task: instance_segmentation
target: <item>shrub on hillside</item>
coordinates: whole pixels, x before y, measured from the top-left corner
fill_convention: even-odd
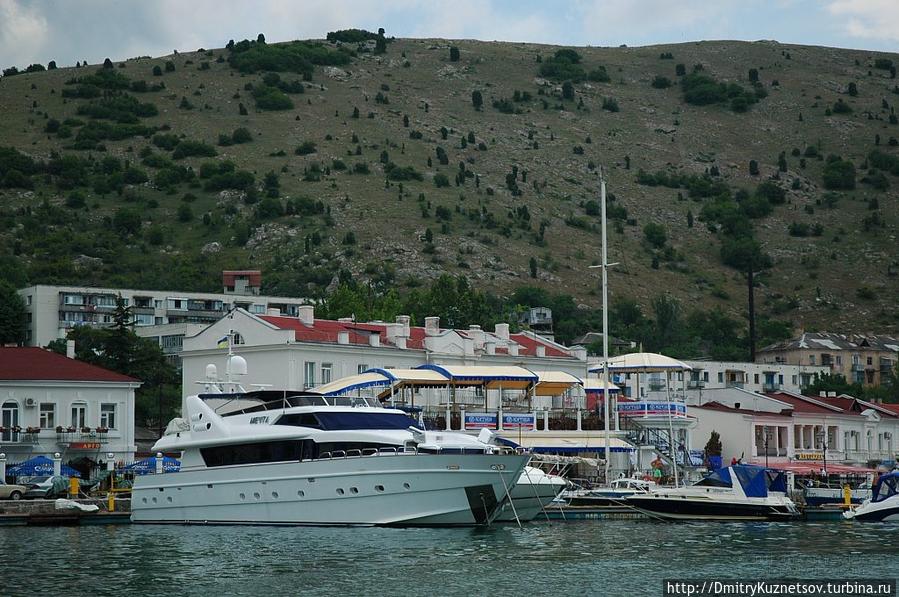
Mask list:
[[[256,107],[262,110],[269,110],[273,111],[294,109],[294,102],[282,91],[276,87],[272,87],[267,85],[261,85],[253,88],[252,94],[256,103]]]
[[[316,145],[313,141],[306,140],[302,143],[295,149],[294,153],[297,155],[309,155],[317,152]]]
[[[651,83],[652,87],[659,89],[664,89],[668,88],[672,86],[671,80],[666,77],[657,74],[654,78]]]
[[[188,140],[181,140],[174,150],[172,157],[175,159],[181,159],[194,156],[211,157],[218,155],[214,147],[203,142]]]
[[[581,60],[581,56],[575,51],[570,49],[561,49],[556,51],[553,56],[542,61],[539,68],[540,75],[544,77],[556,80],[569,80],[576,83],[583,81],[586,75],[584,69],[580,64]]]
[[[856,180],[856,173],[854,165],[851,161],[844,160],[836,156],[831,156],[825,165],[822,174],[824,187],[829,190],[851,190],[855,188]]]

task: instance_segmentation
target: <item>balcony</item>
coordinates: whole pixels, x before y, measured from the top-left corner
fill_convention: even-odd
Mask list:
[[[30,445],[37,444],[39,440],[40,429],[31,427],[23,428],[18,426],[8,428],[4,427],[0,427],[0,444]]]
[[[103,444],[108,443],[108,429],[99,427],[95,428],[84,427],[78,428],[70,426],[66,428],[59,426],[56,429],[56,440],[58,444],[65,445],[80,443]]]
[[[731,380],[727,380],[725,384],[727,388],[736,388],[743,389],[744,387],[744,383],[743,381]]]
[[[781,384],[773,382],[765,382],[763,385],[763,391],[768,392],[778,392],[781,388]]]
[[[689,380],[687,385],[688,389],[701,389],[706,386],[706,382],[701,380]]]

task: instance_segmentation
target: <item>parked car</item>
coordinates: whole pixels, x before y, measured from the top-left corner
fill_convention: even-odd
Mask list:
[[[28,488],[23,497],[26,499],[52,499],[66,496],[68,491],[68,478],[61,476],[40,476],[31,478],[27,480]]]
[[[28,488],[22,485],[10,484],[5,483],[6,480],[0,479],[0,499],[21,500]]]

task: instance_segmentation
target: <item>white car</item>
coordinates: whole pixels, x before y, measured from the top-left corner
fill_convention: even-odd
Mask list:
[[[0,499],[21,500],[27,489],[25,486],[12,484],[6,484],[4,480],[0,478]]]

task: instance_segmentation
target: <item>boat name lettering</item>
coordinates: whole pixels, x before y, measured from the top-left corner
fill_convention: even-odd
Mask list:
[[[266,424],[270,421],[268,416],[256,416],[251,418],[250,417],[249,423],[252,424]]]
[[[452,465],[447,465],[447,470],[460,470],[460,465],[456,464]]]

